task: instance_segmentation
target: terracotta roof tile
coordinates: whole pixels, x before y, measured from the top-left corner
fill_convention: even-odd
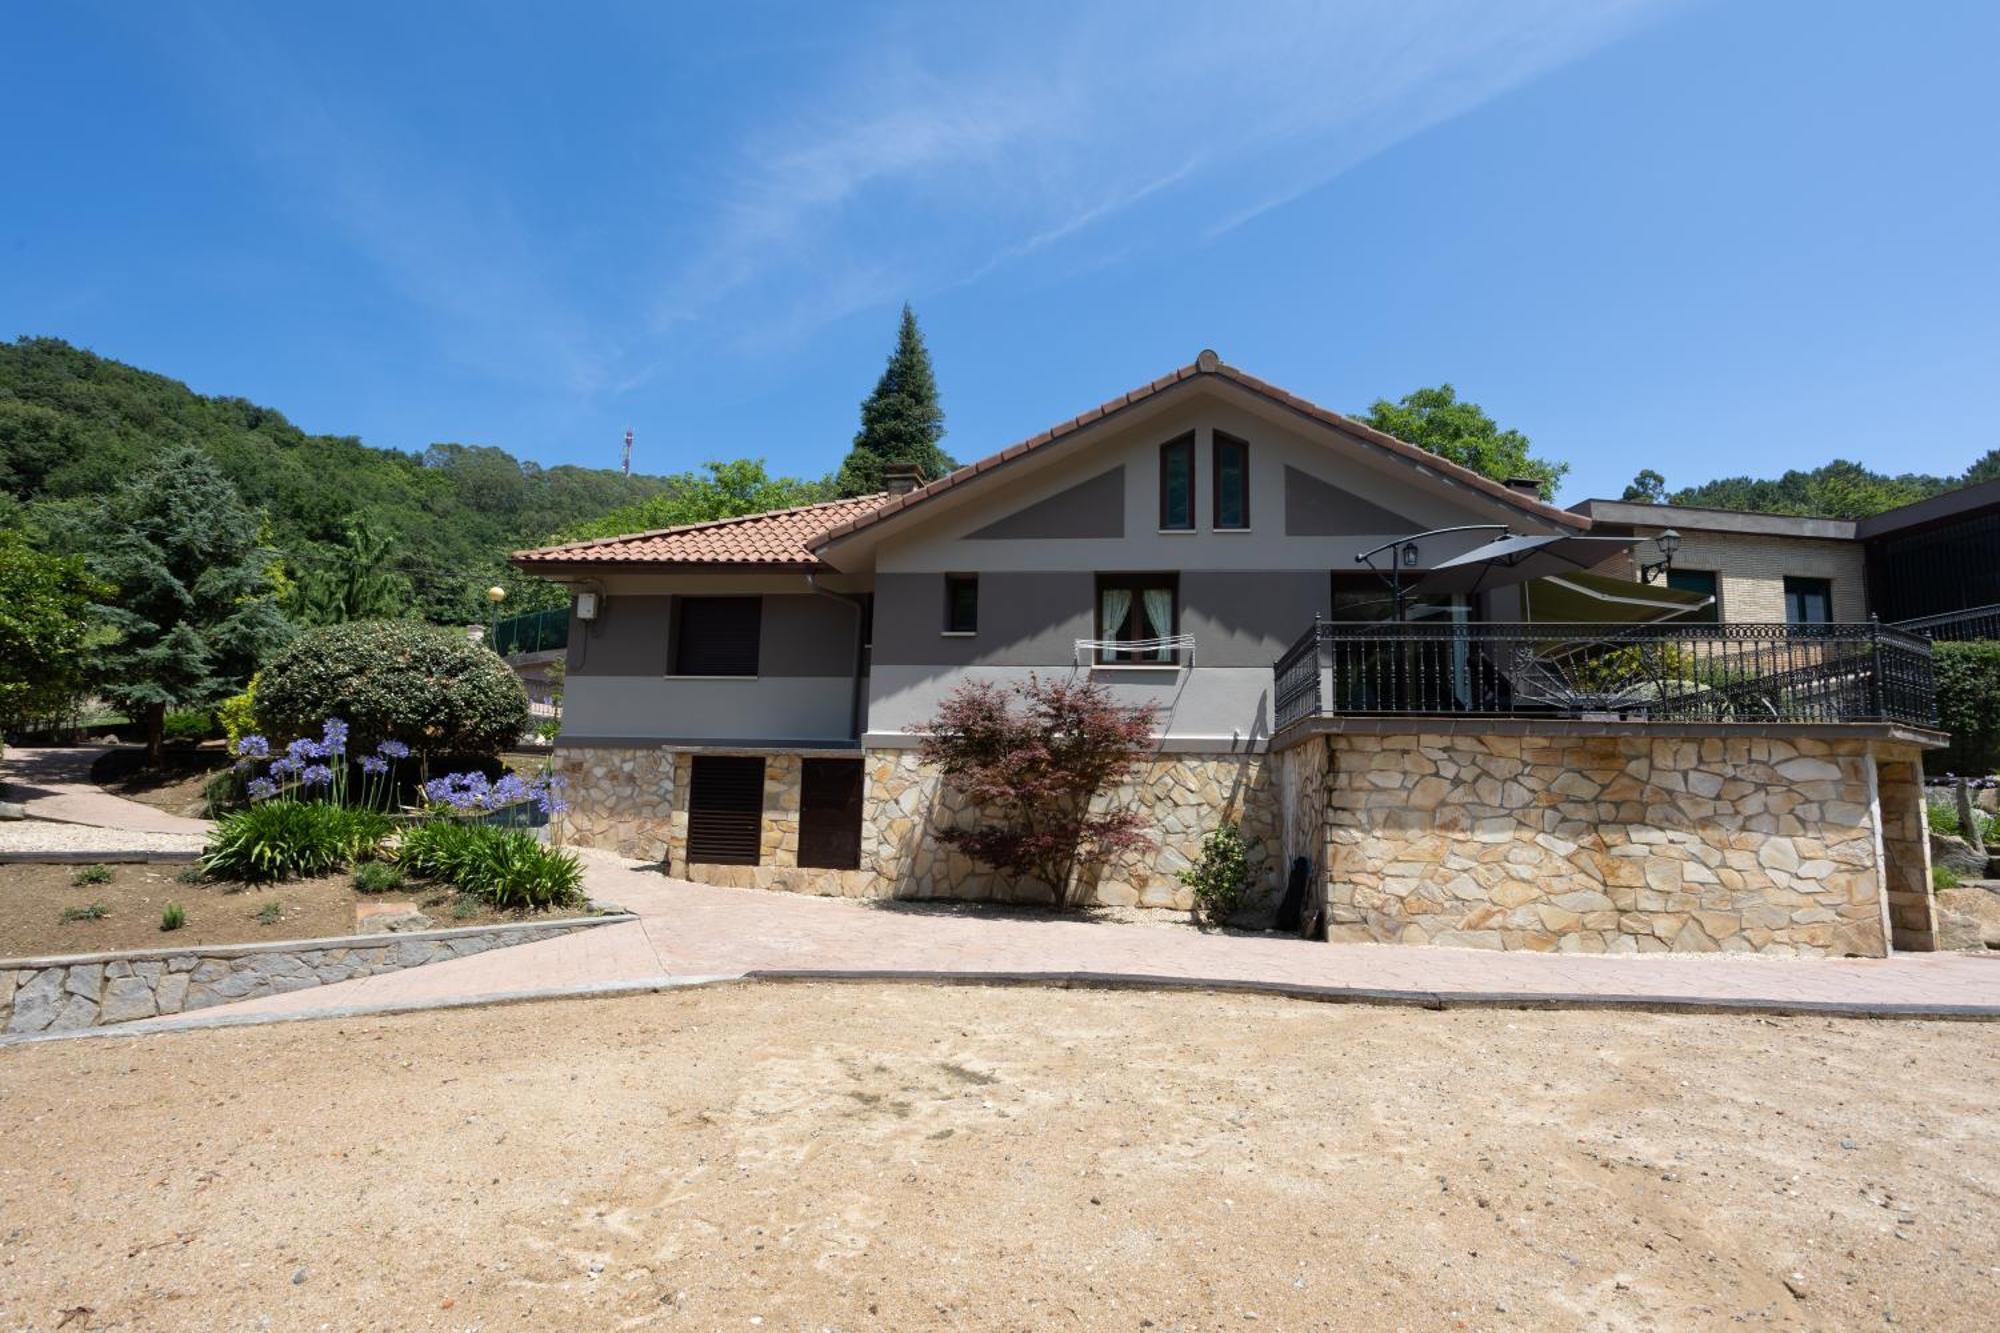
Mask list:
[[[511,560],[519,566],[564,565],[674,564],[678,565],[818,567],[819,563],[811,548],[820,533],[832,525],[866,514],[890,498],[884,493],[740,517],[515,552]]]

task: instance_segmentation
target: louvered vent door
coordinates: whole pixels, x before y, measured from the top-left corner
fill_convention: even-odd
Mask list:
[[[804,867],[845,869],[860,868],[863,768],[861,760],[835,759],[807,759],[803,760],[799,849],[799,864]]]
[[[761,842],[764,774],[763,758],[699,755],[692,759],[688,825],[688,857],[689,863],[758,865]]]

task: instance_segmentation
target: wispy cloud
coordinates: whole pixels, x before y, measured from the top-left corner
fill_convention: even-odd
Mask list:
[[[1319,187],[1367,158],[1620,38],[1674,0],[1379,0],[1240,6],[1162,2],[1122,9],[1012,8],[989,20],[892,17],[831,54],[824,84],[778,102],[765,121],[745,132],[700,242],[665,274],[656,322],[663,330],[713,318],[726,301],[739,338],[789,337],[852,311],[923,291],[983,281],[1045,251],[1102,249],[1107,256],[1210,241]]]

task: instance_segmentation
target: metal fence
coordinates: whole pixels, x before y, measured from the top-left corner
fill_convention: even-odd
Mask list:
[[[1655,721],[1814,722],[1888,721],[1929,727],[1936,720],[1930,646],[1926,639],[1876,624],[1605,625],[1600,623],[1317,623],[1274,664],[1275,721],[1279,729],[1309,716],[1434,715],[1612,716]]]
[[[503,656],[560,649],[566,647],[569,625],[569,608],[563,607],[519,615],[498,621],[494,629],[493,645],[496,652]]]
[[[1936,642],[1947,641],[2000,640],[2000,604],[1996,604],[1895,622],[1896,629]]]

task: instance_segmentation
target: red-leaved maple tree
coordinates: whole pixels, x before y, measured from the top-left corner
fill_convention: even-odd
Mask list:
[[[1149,752],[1156,710],[1153,705],[1121,706],[1100,684],[1031,678],[1004,690],[988,682],[967,682],[946,698],[930,722],[910,729],[922,735],[921,758],[939,768],[946,782],[976,806],[981,822],[977,827],[939,830],[940,840],[1004,874],[1033,878],[1050,888],[1056,906],[1068,906],[1078,866],[1150,844],[1136,811],[1091,809],[1096,796],[1131,776]]]

